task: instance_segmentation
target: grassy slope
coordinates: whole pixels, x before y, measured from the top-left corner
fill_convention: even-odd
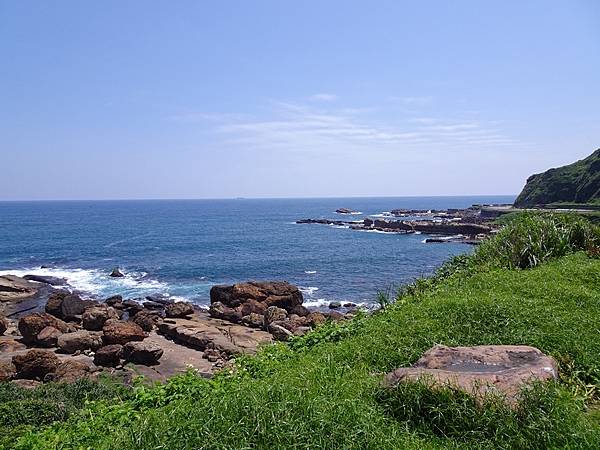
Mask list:
[[[463,446],[475,448],[528,448],[561,447],[600,448],[600,426],[596,415],[581,411],[584,400],[593,405],[600,381],[600,262],[579,252],[530,270],[512,271],[498,269],[464,278],[452,278],[421,294],[407,297],[384,312],[359,322],[351,334],[338,342],[326,342],[292,351],[283,346],[272,348],[258,359],[243,365],[254,376],[225,378],[210,382],[188,377],[156,390],[139,390],[136,401],[126,400],[111,406],[96,405],[85,413],[85,419],[75,419],[39,434],[26,436],[20,441],[21,448],[77,447],[130,449],[137,448],[430,448]],[[545,388],[534,407],[526,408],[518,414],[478,411],[463,398],[450,394],[438,403],[417,390],[397,391],[394,398],[382,397],[377,374],[414,362],[423,352],[436,343],[452,345],[503,344],[526,344],[535,346],[557,358],[564,375],[560,385]],[[397,414],[398,406],[409,406],[409,414]]]

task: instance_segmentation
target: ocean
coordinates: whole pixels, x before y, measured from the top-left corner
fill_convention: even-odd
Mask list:
[[[474,196],[468,197],[438,197],[281,199],[88,201],[0,202],[0,273],[52,275],[67,278],[69,288],[90,297],[101,298],[116,294],[131,298],[161,294],[207,306],[211,285],[252,280],[286,280],[300,287],[308,306],[325,306],[332,301],[346,301],[369,304],[374,302],[378,291],[392,289],[417,277],[429,275],[451,256],[471,252],[473,247],[461,243],[423,244],[424,236],[358,231],[336,226],[293,223],[300,218],[321,218],[360,220],[370,215],[380,215],[395,208],[418,209],[464,208],[476,203],[508,203],[515,199],[511,196]],[[363,212],[354,216],[345,216],[334,213],[340,206]],[[109,278],[109,272],[118,265],[125,274],[125,278]]]

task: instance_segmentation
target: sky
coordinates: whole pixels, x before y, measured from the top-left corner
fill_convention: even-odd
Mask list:
[[[583,158],[600,146],[600,6],[598,0],[394,1],[309,0],[297,1],[109,1],[96,2],[0,0],[0,200],[388,196],[518,194],[529,175]]]

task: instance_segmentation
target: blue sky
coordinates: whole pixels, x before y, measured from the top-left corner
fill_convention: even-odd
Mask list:
[[[0,199],[71,199],[255,197],[504,194],[518,193],[528,175],[582,158],[600,146],[600,2],[596,1],[295,1],[174,1],[31,2],[0,0]]]

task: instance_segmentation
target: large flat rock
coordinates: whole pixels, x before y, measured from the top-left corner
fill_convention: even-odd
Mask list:
[[[391,388],[402,382],[411,382],[422,381],[430,383],[434,386],[452,386],[480,398],[488,394],[501,394],[511,403],[518,401],[518,396],[522,388],[533,381],[545,381],[557,378],[557,365],[555,360],[534,347],[501,345],[497,346],[451,347],[438,345],[427,351],[412,367],[397,369],[385,376],[384,384]]]
[[[32,296],[36,294],[40,287],[39,283],[30,281],[13,275],[4,275],[0,277],[0,302],[6,302],[24,299]]]

